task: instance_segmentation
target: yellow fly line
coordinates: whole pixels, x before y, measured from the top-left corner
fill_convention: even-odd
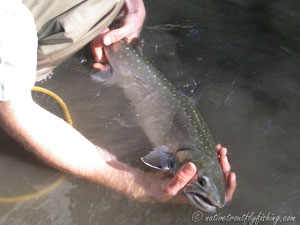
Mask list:
[[[61,175],[61,176],[48,186],[42,189],[35,192],[11,197],[1,197],[0,195],[0,203],[14,203],[22,201],[36,199],[54,190],[62,183],[64,179],[64,175]],[[61,107],[64,113],[65,118],[68,123],[73,127],[73,123],[68,109],[66,105],[61,98],[54,93],[44,88],[35,86],[32,89],[32,91],[43,93],[53,98]]]
[[[65,118],[68,123],[72,126],[73,126],[73,123],[68,109],[66,105],[62,99],[57,95],[51,91],[47,89],[40,87],[34,86],[32,89],[32,91],[39,92],[47,95],[53,98],[61,107],[64,113]]]

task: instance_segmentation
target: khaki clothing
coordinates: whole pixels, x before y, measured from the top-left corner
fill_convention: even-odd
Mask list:
[[[119,12],[123,5],[124,0],[23,0],[23,2],[29,9],[35,18],[38,39],[37,70],[37,80],[41,79],[51,72],[55,67],[96,37],[103,30],[110,25]]]

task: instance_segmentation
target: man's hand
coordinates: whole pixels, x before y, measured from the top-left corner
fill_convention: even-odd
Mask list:
[[[91,44],[92,52],[95,58],[96,63],[92,66],[96,69],[103,70],[107,67],[104,64],[106,60],[103,54],[103,45],[110,45],[123,39],[124,37],[129,43],[133,39],[138,37],[140,32],[142,28],[145,17],[145,8],[142,0],[125,0],[123,8],[117,18],[117,19],[121,21],[121,25],[119,28],[112,30],[106,29],[100,33],[98,37],[93,40]]]
[[[162,191],[161,195],[163,200],[171,199],[173,197],[188,183],[192,180],[194,180],[196,175],[196,167],[193,163],[189,162],[180,168],[176,174],[172,179],[167,181],[163,184]],[[230,201],[235,190],[237,185],[236,181],[236,177],[234,172],[230,172],[230,165],[228,161],[227,154],[227,148],[223,147],[219,144],[216,147],[219,153],[220,158],[220,162],[222,166],[224,172],[227,185],[227,187],[225,199],[226,202]],[[176,197],[175,202],[178,202],[187,201],[180,196]]]

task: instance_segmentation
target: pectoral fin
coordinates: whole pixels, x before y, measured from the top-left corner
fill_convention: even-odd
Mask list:
[[[145,163],[145,164],[153,168],[161,170],[170,170],[173,166],[173,159],[171,155],[167,146],[161,146],[154,148],[150,153],[140,159]]]
[[[102,71],[97,71],[93,73],[90,75],[92,79],[94,82],[98,82],[108,86],[112,85],[116,83],[116,78],[110,68],[109,69]]]

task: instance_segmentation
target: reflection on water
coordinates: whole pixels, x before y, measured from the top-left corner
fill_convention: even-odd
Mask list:
[[[233,200],[225,208],[218,211],[221,215],[234,215],[239,216],[253,211],[257,214],[270,212],[280,216],[300,216],[299,165],[300,156],[297,147],[300,134],[299,106],[300,66],[299,62],[300,44],[299,36],[300,6],[297,0],[271,1],[210,0],[206,1],[152,1],[145,1],[148,11],[148,16],[142,38],[144,54],[175,84],[180,91],[193,100],[207,122],[216,140],[229,148],[229,156],[232,168],[237,173],[238,187]],[[120,89],[115,86],[105,86],[92,80],[91,60],[84,50],[56,69],[52,78],[40,84],[60,95],[69,106],[76,128],[96,144],[103,146],[115,154],[119,159],[138,167],[144,167],[138,158],[151,149],[151,145],[142,131],[136,123],[134,111]],[[69,177],[55,192],[38,200],[10,205],[0,205],[0,224],[194,224],[190,218],[196,209],[189,206],[150,203],[142,204],[130,200],[111,191],[82,180]],[[1,153],[1,181],[1,193],[12,194],[16,192],[29,191],[45,185],[58,175],[56,171],[40,164],[36,159],[6,138],[1,137],[1,149],[6,148]],[[221,221],[212,224],[223,224]]]

